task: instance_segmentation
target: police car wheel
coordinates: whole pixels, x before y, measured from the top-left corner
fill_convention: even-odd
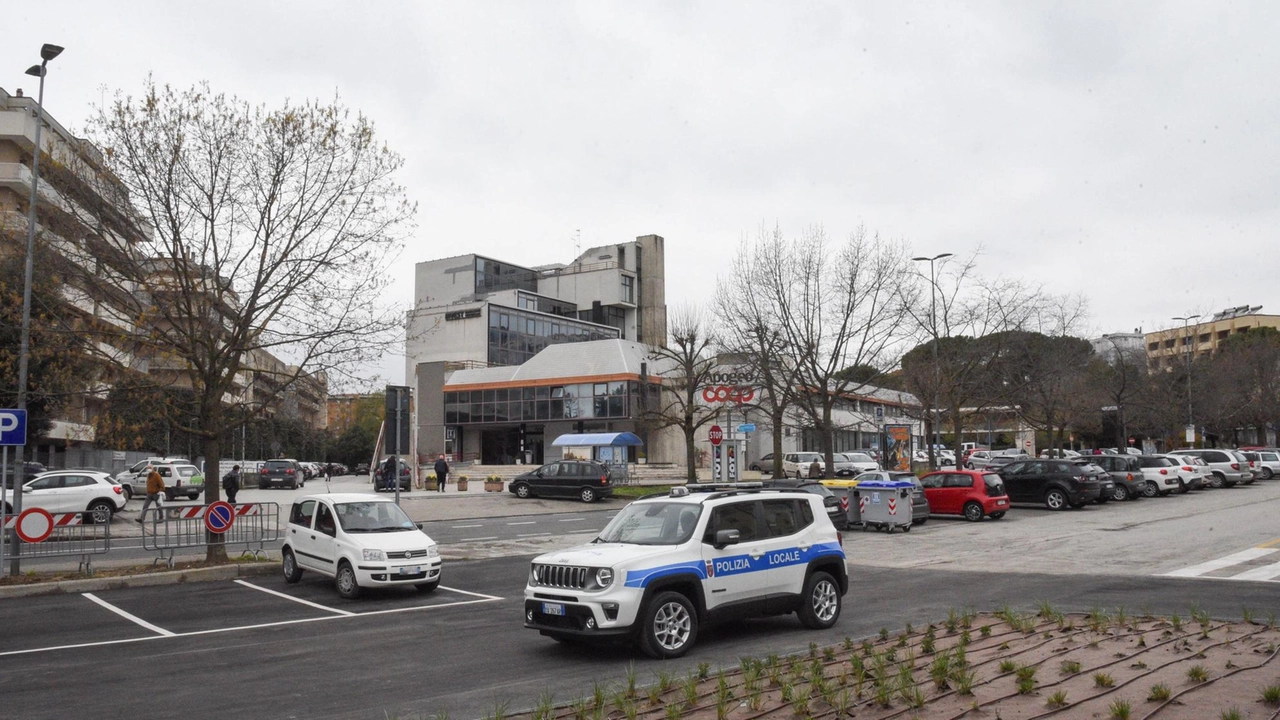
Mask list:
[[[798,615],[803,625],[811,629],[823,629],[831,627],[838,620],[841,609],[841,598],[838,585],[831,575],[822,571],[811,573],[805,584],[803,599]]]
[[[640,634],[640,647],[645,654],[658,659],[675,658],[684,655],[695,642],[698,628],[696,612],[691,602],[683,595],[677,592],[667,591],[656,595],[648,604]]]

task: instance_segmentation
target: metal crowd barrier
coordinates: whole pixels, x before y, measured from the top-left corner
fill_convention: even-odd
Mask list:
[[[53,521],[50,534],[42,542],[32,543],[23,541],[14,533],[8,532],[16,528],[18,516],[5,517],[4,530],[8,535],[5,550],[7,559],[16,549],[19,558],[43,558],[80,556],[78,571],[92,574],[91,557],[107,553],[110,549],[110,523],[85,523],[85,513],[60,513],[51,515]]]
[[[236,517],[227,531],[217,536],[206,529],[205,518],[208,506],[161,507],[143,526],[143,548],[160,553],[152,565],[164,561],[173,568],[176,550],[219,544],[229,547],[244,546],[244,552],[260,556],[266,553],[266,543],[279,541],[279,504],[272,502],[233,505]]]

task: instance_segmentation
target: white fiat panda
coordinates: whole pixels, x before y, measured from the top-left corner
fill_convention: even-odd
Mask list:
[[[305,571],[312,571],[334,578],[338,593],[345,598],[357,598],[362,588],[412,585],[421,591],[432,592],[440,583],[442,565],[437,544],[416,525],[401,508],[388,498],[365,494],[327,494],[302,497],[293,503],[286,527],[282,555],[282,568],[285,581],[297,583]]]

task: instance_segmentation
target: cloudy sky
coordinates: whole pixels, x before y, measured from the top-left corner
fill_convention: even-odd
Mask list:
[[[7,5],[0,54],[0,87],[36,93],[33,79],[23,75],[45,41],[68,47],[51,67],[46,93],[47,111],[77,131],[94,105],[117,89],[136,92],[149,72],[160,82],[186,86],[200,80],[258,103],[334,94],[372,117],[384,139],[407,159],[402,181],[420,206],[419,226],[399,269],[400,302],[410,302],[412,262],[471,251],[529,265],[572,260],[578,234],[583,248],[656,232],[667,239],[667,301],[704,303],[739,242],[764,222],[794,234],[815,223],[839,237],[859,226],[909,242],[917,253],[981,251],[985,274],[1019,276],[1059,293],[1082,292],[1090,299],[1092,331],[1167,328],[1172,316],[1252,303],[1278,313],[1280,165],[1280,4],[1273,2],[875,2],[295,2],[44,2]],[[387,357],[386,379],[401,380],[402,360]]]

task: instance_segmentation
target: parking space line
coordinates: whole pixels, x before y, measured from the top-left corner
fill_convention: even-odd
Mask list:
[[[159,627],[136,616],[99,598],[95,595],[91,593],[82,593],[82,596],[97,604],[126,619],[161,636],[174,636],[175,633]]]
[[[522,538],[544,536],[549,536],[553,533],[546,532],[544,533],[537,533],[517,534],[516,538],[517,537]]]
[[[520,522],[511,522],[507,523],[508,526],[523,525],[529,525],[536,524],[536,521],[524,521]]]
[[[278,597],[293,601],[307,606],[341,615],[356,615],[354,613],[339,609],[328,607],[283,593],[256,585],[240,579],[233,581],[242,586],[250,588]]]
[[[423,610],[465,606],[501,601],[501,597],[487,595],[441,586],[440,589],[478,597],[474,600],[461,600],[455,602],[371,611],[342,616],[338,615],[331,615],[241,626],[132,638],[82,643],[0,652],[0,657],[5,657],[43,652],[108,646],[138,642],[202,636],[249,630],[278,627],[316,622],[411,612]]]
[[[459,541],[461,542],[480,541],[495,540],[500,539],[496,536],[489,536],[487,537],[464,538]]]
[[[576,522],[583,521],[586,519],[579,517],[577,518],[572,518],[560,519],[559,522]]]
[[[466,524],[464,525],[455,525],[451,526],[451,529],[474,528],[483,527],[483,524]]]

